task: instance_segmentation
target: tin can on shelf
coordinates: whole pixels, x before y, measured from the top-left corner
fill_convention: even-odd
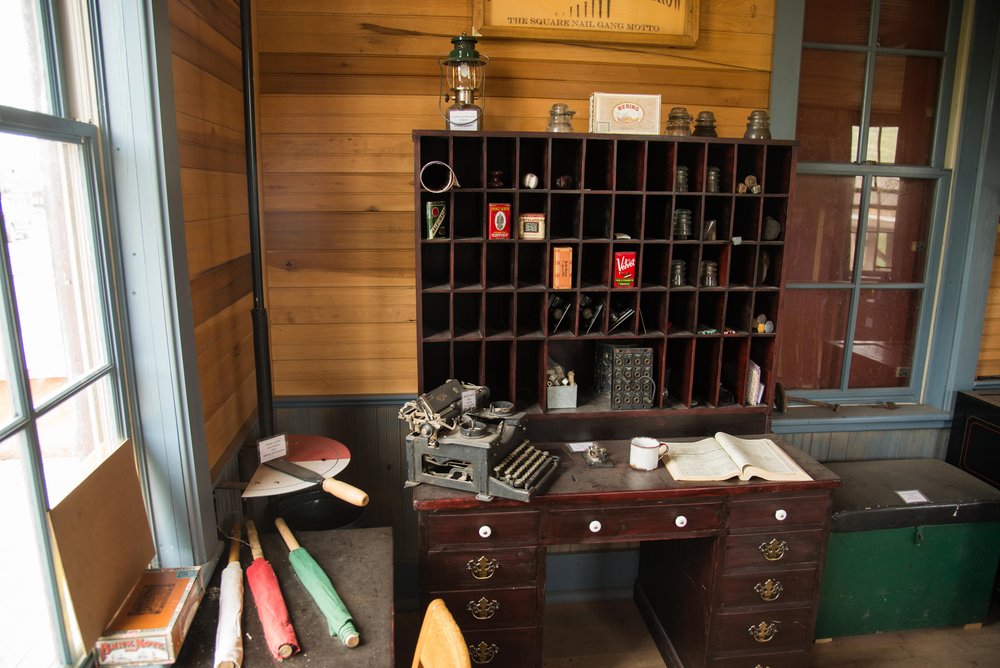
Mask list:
[[[636,251],[621,251],[614,253],[614,266],[613,285],[620,288],[625,287],[631,288],[635,286],[636,258]]]
[[[522,213],[519,217],[519,238],[524,239],[545,239],[545,213]]]
[[[425,209],[426,239],[447,238],[448,234],[448,228],[446,223],[447,213],[446,203],[443,201],[432,201],[426,202]]]
[[[489,203],[489,239],[510,239],[510,227],[511,205],[508,203]]]

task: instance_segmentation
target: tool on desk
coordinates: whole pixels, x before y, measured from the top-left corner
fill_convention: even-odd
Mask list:
[[[319,483],[323,484],[323,489],[333,495],[355,505],[362,506],[367,504],[369,496],[361,490],[333,478],[347,467],[351,457],[349,449],[342,443],[330,438],[314,435],[286,435],[286,453],[283,457],[265,462],[258,467],[243,493],[243,499],[284,494],[305,489]]]
[[[230,531],[229,563],[221,574],[218,623],[216,633],[215,649],[213,665],[216,668],[240,668],[243,660],[241,621],[243,602],[243,573],[239,558],[241,530],[240,524],[236,521]]]
[[[346,647],[353,648],[359,644],[360,639],[350,613],[335,589],[329,577],[306,549],[301,546],[283,519],[279,517],[275,521],[275,525],[289,549],[289,559],[303,586],[314,600],[327,620],[330,635],[337,635]]]
[[[407,474],[406,487],[426,483],[477,493],[478,500],[489,501],[496,496],[524,501],[547,488],[558,468],[560,457],[534,447],[526,440],[520,414],[513,414],[514,405],[506,401],[494,402],[484,409],[471,396],[458,415],[451,414],[450,422],[446,423],[428,411],[428,405],[423,396],[401,407],[399,417],[408,423],[412,431],[406,438]],[[441,394],[448,396],[462,388],[476,396],[488,396],[488,388],[463,384],[455,380],[451,380],[428,394],[434,396]]]
[[[264,632],[266,644],[273,657],[279,661],[291,657],[299,651],[298,641],[275,573],[270,563],[265,559],[255,525],[252,521],[247,521],[248,540],[254,560],[246,570],[247,578]]]
[[[775,410],[780,413],[785,412],[790,404],[794,402],[807,404],[828,409],[834,412],[839,411],[840,405],[835,403],[831,403],[815,400],[787,395],[782,383],[775,383]]]

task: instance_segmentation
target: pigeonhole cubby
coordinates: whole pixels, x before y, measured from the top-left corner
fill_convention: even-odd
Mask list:
[[[834,491],[831,529],[821,590],[816,639],[917,628],[980,623],[987,617],[1000,554],[1000,490],[945,462],[933,459],[828,462],[826,466],[843,479],[842,487]]]

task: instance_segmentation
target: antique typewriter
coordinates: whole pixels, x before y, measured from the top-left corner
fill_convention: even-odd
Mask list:
[[[399,411],[399,418],[407,422],[411,431],[406,440],[408,486],[428,483],[476,493],[477,500],[489,501],[496,497],[527,501],[535,494],[540,493],[550,484],[558,468],[560,457],[533,447],[525,438],[519,414],[513,414],[513,403],[501,401],[487,404],[489,388],[450,381],[406,404]]]

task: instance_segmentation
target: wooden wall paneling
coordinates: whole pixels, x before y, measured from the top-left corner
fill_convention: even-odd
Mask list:
[[[416,391],[413,301],[402,296],[414,287],[412,149],[411,130],[440,127],[438,58],[448,53],[450,37],[471,29],[471,3],[434,1],[417,5],[374,0],[362,6],[316,0],[258,0],[257,69],[267,283],[276,396],[305,396],[410,393]],[[588,96],[595,91],[659,92],[663,97],[663,119],[672,106],[714,110],[722,136],[742,136],[749,110],[767,107],[773,37],[774,2],[704,0],[698,45],[691,50],[647,46],[544,43],[522,40],[482,39],[479,49],[493,60],[487,73],[485,127],[495,130],[543,130],[553,102],[566,102],[577,111],[576,129],[587,129]]]
[[[183,203],[198,365],[209,462],[213,476],[221,475],[233,452],[246,436],[257,406],[250,312],[250,272],[239,14],[237,0],[171,0],[168,6],[171,28],[172,68]]]
[[[1000,377],[1000,226],[998,226],[998,238],[995,246],[985,313],[976,375],[979,379]]]

